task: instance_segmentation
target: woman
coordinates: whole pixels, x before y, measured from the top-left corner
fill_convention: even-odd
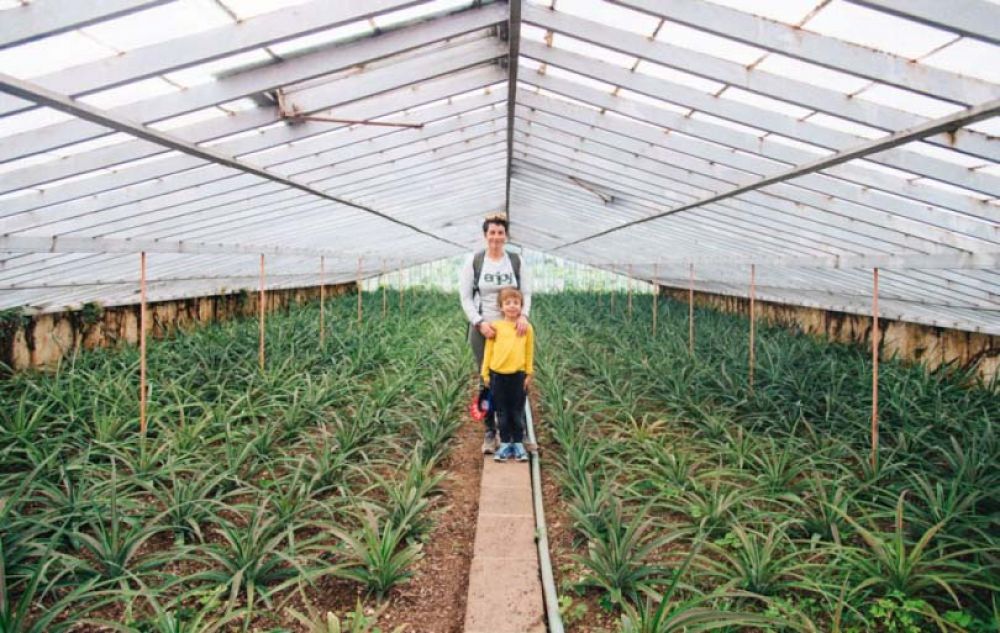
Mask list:
[[[515,254],[508,254],[505,250],[508,227],[506,214],[488,215],[482,226],[486,244],[485,250],[469,255],[461,268],[459,282],[461,305],[470,324],[468,339],[476,361],[477,375],[481,370],[485,340],[494,338],[496,333],[490,323],[503,318],[498,305],[498,295],[501,288],[513,286],[518,288],[523,295],[522,309],[515,326],[518,336],[524,336],[528,330],[528,316],[531,305],[531,285],[527,270],[522,268],[520,258]],[[484,454],[494,452],[500,444],[496,429],[495,415],[485,418],[486,429],[482,450]]]

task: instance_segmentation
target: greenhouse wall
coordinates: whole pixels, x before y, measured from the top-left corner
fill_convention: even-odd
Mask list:
[[[945,364],[954,363],[963,368],[971,368],[985,381],[1000,380],[1000,336],[880,318],[880,353],[886,358],[897,357],[908,362],[918,362],[933,370]],[[870,342],[871,316],[756,300],[757,317],[763,322],[792,329],[838,342],[863,344]],[[694,292],[695,305],[732,313],[749,315],[749,298],[701,292]],[[688,300],[688,289],[664,287],[662,293],[686,304]]]
[[[0,325],[0,362],[15,371],[54,366],[64,357],[80,349],[91,349],[138,343],[140,304],[130,305],[39,314],[15,320],[10,318]],[[254,290],[234,293],[149,303],[147,307],[151,336],[155,338],[166,336],[178,330],[189,329],[197,325],[228,320],[236,317],[257,315],[259,295]],[[320,298],[320,286],[268,290],[265,299],[267,313]],[[355,291],[356,283],[325,286],[329,297]]]

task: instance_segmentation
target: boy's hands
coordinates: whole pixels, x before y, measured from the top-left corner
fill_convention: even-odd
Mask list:
[[[524,384],[524,388],[526,392],[530,390],[533,383],[533,376],[532,374],[528,374],[525,378]]]

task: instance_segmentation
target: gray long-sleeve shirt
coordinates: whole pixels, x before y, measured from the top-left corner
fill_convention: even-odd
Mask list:
[[[497,303],[500,288],[518,285],[509,256],[505,253],[499,261],[492,261],[487,255],[484,259],[479,281],[479,294],[474,296],[473,289],[474,268],[473,263],[475,254],[470,254],[461,267],[459,277],[459,290],[462,307],[469,322],[474,325],[482,321],[490,322],[503,318]],[[531,304],[531,283],[530,274],[522,259],[520,270],[520,290],[524,296],[522,312],[525,316],[529,315]]]

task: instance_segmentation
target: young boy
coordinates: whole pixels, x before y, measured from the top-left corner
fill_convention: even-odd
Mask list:
[[[486,340],[481,372],[485,383],[491,388],[495,405],[500,414],[499,425],[501,444],[494,456],[495,461],[503,462],[513,458],[519,461],[528,461],[528,456],[523,444],[523,416],[527,391],[531,386],[533,370],[533,328],[529,325],[525,336],[518,337],[514,328],[522,310],[523,294],[514,287],[504,287],[499,291],[498,302],[503,318],[491,324],[496,332],[495,338]]]

